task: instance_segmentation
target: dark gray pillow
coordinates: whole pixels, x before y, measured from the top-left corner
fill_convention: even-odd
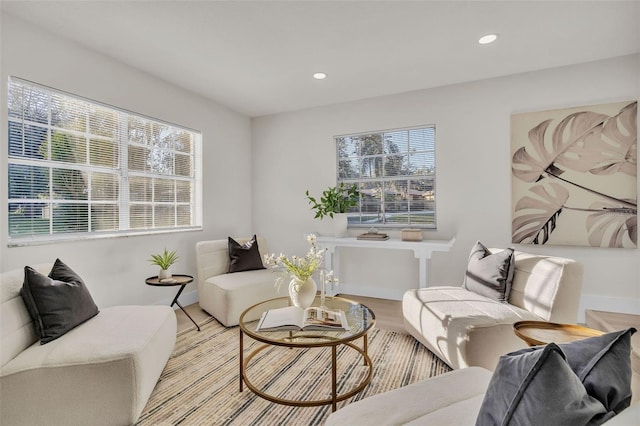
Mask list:
[[[58,338],[77,326],[96,315],[99,311],[83,281],[75,272],[61,261],[57,259],[49,275],[45,276],[26,265],[25,270],[25,279],[21,290],[21,294],[36,328],[36,332],[40,337],[41,344],[47,343]]]
[[[538,350],[502,355],[491,379],[476,421],[476,426],[499,425],[598,425],[613,417],[614,412],[608,412],[598,400],[588,395],[583,385],[567,363],[561,349],[552,342]]]
[[[508,248],[496,253],[491,253],[479,240],[472,249],[469,257],[467,269],[463,286],[465,289],[500,302],[506,303],[508,300],[514,273],[514,248]]]
[[[609,333],[600,336],[592,337],[558,345],[564,353],[568,364],[583,384],[588,394],[602,403],[606,410],[617,414],[629,406],[632,397],[631,386],[631,379],[632,373],[630,357],[631,351],[631,337],[636,331],[635,327]],[[512,353],[512,355],[541,350],[543,346],[530,347]]]
[[[228,273],[231,273],[252,270],[265,269],[263,265],[258,246],[256,235],[254,235],[253,238],[244,244],[240,244],[230,237],[228,237],[228,242],[229,260],[230,260]]]
[[[631,387],[631,379],[632,373],[630,357],[631,351],[631,337],[636,331],[635,327],[624,330],[618,331],[569,343],[559,345],[565,354],[569,365],[584,385],[588,393],[600,401],[608,411],[619,413],[630,405],[632,396]]]

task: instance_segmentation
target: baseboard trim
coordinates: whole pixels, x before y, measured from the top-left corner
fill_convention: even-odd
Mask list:
[[[392,300],[402,300],[403,295],[406,291],[406,289],[397,289],[363,286],[355,285],[351,285],[340,283],[338,290],[338,293],[367,297],[378,298]]]
[[[640,315],[640,299],[632,298],[627,298],[606,296],[590,294],[582,294],[578,311],[578,323],[585,324],[585,310],[593,310]]]

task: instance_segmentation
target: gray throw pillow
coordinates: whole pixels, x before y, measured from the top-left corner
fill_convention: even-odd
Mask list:
[[[472,249],[469,257],[467,269],[463,286],[465,289],[500,302],[506,303],[509,297],[515,268],[514,248],[508,248],[496,253],[491,253],[479,240]]]
[[[476,426],[501,425],[599,425],[614,416],[614,412],[608,412],[598,400],[589,395],[583,385],[567,363],[562,351],[556,344],[550,343],[540,350],[515,353],[502,356],[491,379],[476,421]]]
[[[631,337],[636,331],[635,327],[613,332],[599,336],[583,339],[568,343],[558,344],[565,355],[568,364],[583,384],[588,394],[602,403],[606,410],[617,414],[629,406],[632,397],[631,384],[632,371],[630,358],[631,348]],[[539,351],[545,346],[530,347],[510,354],[514,355],[534,351]]]
[[[264,269],[258,246],[256,235],[254,235],[253,238],[244,244],[240,244],[230,237],[228,237],[228,242],[229,260],[230,260],[228,273],[230,273],[253,270]]]
[[[42,345],[58,338],[77,326],[98,314],[99,311],[83,281],[75,272],[61,261],[57,259],[49,275],[45,276],[26,265],[25,270],[25,277],[21,293],[22,297],[34,323],[39,338]]]
[[[565,354],[569,365],[584,385],[588,393],[600,401],[608,411],[619,413],[630,405],[632,396],[631,387],[631,381],[632,373],[630,357],[631,351],[631,337],[636,331],[635,327],[624,330],[618,331],[565,344],[558,344]]]

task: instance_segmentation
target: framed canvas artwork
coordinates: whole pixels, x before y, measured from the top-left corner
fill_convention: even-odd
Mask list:
[[[512,242],[522,244],[565,245],[617,248],[637,248],[637,100],[573,108],[511,115]]]

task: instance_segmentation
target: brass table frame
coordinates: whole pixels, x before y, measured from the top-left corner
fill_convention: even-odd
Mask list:
[[[244,384],[257,395],[269,401],[280,404],[292,406],[307,407],[327,405],[331,404],[332,412],[336,410],[337,403],[353,396],[360,392],[370,383],[373,371],[372,361],[368,355],[368,332],[375,323],[375,315],[368,307],[344,298],[334,298],[353,304],[359,305],[367,309],[372,318],[371,324],[360,332],[343,338],[337,338],[329,335],[303,334],[295,334],[289,331],[289,337],[282,340],[269,339],[268,335],[256,333],[246,327],[243,320],[246,313],[257,306],[271,302],[275,299],[254,305],[243,312],[239,319],[239,391],[242,392]],[[262,351],[273,346],[280,346],[292,348],[320,348],[331,347],[331,398],[315,400],[294,400],[275,397],[254,385],[247,376],[247,369],[251,360]],[[362,381],[350,390],[341,394],[337,394],[337,348],[341,345],[345,345],[362,355],[363,365],[368,366],[367,375]],[[244,338],[245,334],[253,339],[264,343],[253,350],[245,358],[244,353]],[[352,341],[363,338],[362,347],[357,346]],[[305,343],[305,339],[323,340]]]

